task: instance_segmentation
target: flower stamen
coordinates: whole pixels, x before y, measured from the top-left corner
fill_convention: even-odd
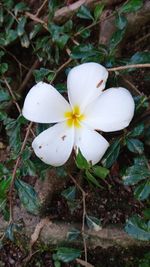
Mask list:
[[[80,121],[81,122],[85,118],[84,114],[81,114],[79,106],[75,106],[72,111],[66,112],[65,113],[65,118],[68,120],[66,121],[68,126],[70,127],[74,126],[78,128],[81,127]]]

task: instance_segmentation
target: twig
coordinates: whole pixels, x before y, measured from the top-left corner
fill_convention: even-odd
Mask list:
[[[22,113],[22,112],[19,105],[18,104],[16,100],[16,98],[13,92],[11,87],[4,76],[3,75],[3,79],[6,85],[11,96],[12,96],[13,102],[16,106],[17,109],[20,114]],[[30,130],[32,134],[34,138],[35,136],[35,135],[32,129],[30,129]]]
[[[9,200],[10,214],[9,225],[13,220],[13,210],[12,197],[14,185],[15,180],[16,176],[16,174],[18,167],[20,163],[22,152],[24,151],[27,141],[32,125],[32,122],[30,122],[30,124],[28,126],[24,140],[22,144],[22,146],[18,157],[15,164],[12,175],[12,178],[9,190]]]
[[[133,64],[129,65],[121,66],[110,68],[106,69],[110,72],[115,71],[117,71],[133,68],[150,68],[150,63],[145,63],[147,64]]]
[[[69,58],[66,62],[61,65],[55,73],[54,77],[52,78],[51,83],[54,81],[59,72],[69,64],[73,59],[71,58]]]
[[[23,91],[26,85],[31,77],[33,73],[33,70],[37,68],[38,68],[40,63],[38,59],[33,63],[33,64],[26,75],[23,82],[19,88],[18,91],[19,93]]]
[[[69,176],[80,191],[81,191],[82,195],[83,210],[82,221],[82,234],[84,249],[85,261],[87,264],[87,247],[85,235],[85,227],[86,211],[86,203],[85,198],[86,200],[86,194],[84,190],[82,188],[77,182],[74,178],[69,172],[68,174]]]
[[[25,12],[26,17],[27,17],[36,22],[42,24],[44,28],[48,31],[47,23],[41,19],[39,18],[35,15],[29,12]]]
[[[3,79],[6,85],[11,96],[12,96],[13,102],[16,106],[16,107],[20,114],[21,112],[21,110],[16,100],[16,98],[9,84],[4,76],[3,75]]]
[[[130,81],[123,76],[121,74],[122,79],[133,89],[136,93],[142,96],[143,94],[138,90],[136,86],[131,83]]]
[[[35,16],[38,17],[43,8],[47,2],[49,0],[45,0],[39,8],[36,13]]]

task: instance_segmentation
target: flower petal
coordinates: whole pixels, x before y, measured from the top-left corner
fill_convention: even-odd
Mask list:
[[[75,138],[75,145],[74,145],[76,153],[78,151],[78,147],[81,151],[81,152],[86,159],[94,165],[95,164],[100,161],[100,160],[106,151],[109,145],[109,144],[105,138],[101,135],[95,131],[88,128],[82,125],[83,126],[77,129],[76,127]]]
[[[62,122],[55,125],[44,131],[33,140],[32,146],[36,155],[44,162],[53,166],[60,166],[64,164],[68,159],[71,153],[73,147],[74,141],[74,127],[68,128],[65,122]]]
[[[101,94],[101,96],[88,106],[85,111],[85,118],[84,122],[89,126],[95,129],[101,130],[106,132],[110,132],[120,130],[128,126],[133,117],[134,113],[135,104],[131,94],[130,93],[127,89],[120,87],[118,88],[112,88],[108,89]]]
[[[101,65],[97,63],[89,62],[91,63],[85,63],[75,67],[70,71],[68,75],[67,82],[68,94],[69,100],[72,106],[79,106],[82,111],[84,111],[83,110],[87,104],[91,103],[94,99],[100,95],[102,91],[105,87],[105,84],[108,77],[108,71]]]
[[[32,121],[42,123],[52,123],[61,121],[65,120],[64,115],[65,112],[71,110],[71,108],[69,104],[54,87],[49,84],[43,82],[39,82],[39,83],[32,87],[28,94],[27,95],[24,104],[22,113],[25,118]]]

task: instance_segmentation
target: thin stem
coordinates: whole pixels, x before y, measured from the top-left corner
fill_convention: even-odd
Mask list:
[[[137,89],[138,88],[127,79],[123,76],[121,74],[122,79],[133,89],[136,93],[142,96],[143,94]]]
[[[86,211],[86,194],[84,190],[82,188],[77,182],[74,178],[69,172],[68,174],[69,176],[72,180],[78,189],[81,191],[82,195],[83,210],[82,219],[82,234],[84,249],[85,261],[87,264],[87,247],[85,235],[85,227]]]
[[[21,160],[21,156],[23,151],[24,151],[27,141],[32,125],[32,122],[30,122],[30,124],[28,126],[24,140],[22,144],[22,146],[18,157],[15,164],[12,175],[12,178],[9,190],[9,200],[10,214],[10,218],[9,222],[10,224],[13,220],[13,208],[12,199],[14,184],[16,177],[16,173]]]
[[[7,80],[4,76],[3,79],[7,87],[9,92],[12,97],[13,101],[16,106],[16,107],[19,112],[20,114],[21,112],[21,110],[16,100],[16,98],[8,82],[7,81]]]
[[[110,72],[115,71],[126,70],[124,69],[135,68],[150,68],[150,63],[145,63],[147,64],[133,64],[129,65],[121,66],[110,68],[106,69]]]
[[[35,16],[38,17],[43,8],[47,2],[49,0],[45,0],[39,8],[36,13]]]
[[[51,81],[51,83],[54,81],[59,72],[69,64],[72,60],[72,58],[69,58],[68,60],[59,67]]]

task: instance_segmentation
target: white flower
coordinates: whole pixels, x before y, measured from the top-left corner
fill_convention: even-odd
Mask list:
[[[77,153],[78,148],[79,148],[84,157],[93,164],[96,164],[103,156],[109,145],[105,138],[94,129],[106,132],[110,132],[123,129],[129,125],[134,113],[134,101],[129,91],[124,88],[110,88],[103,92],[108,75],[108,71],[102,66],[96,63],[85,63],[73,68],[68,74],[67,83],[69,103],[65,99],[54,87],[49,84],[42,82],[40,82],[31,89],[26,97],[23,109],[23,116],[29,120],[40,123],[58,123],[44,131],[35,138],[32,145],[36,155],[45,163],[55,166],[62,166],[68,159],[74,147]]]

